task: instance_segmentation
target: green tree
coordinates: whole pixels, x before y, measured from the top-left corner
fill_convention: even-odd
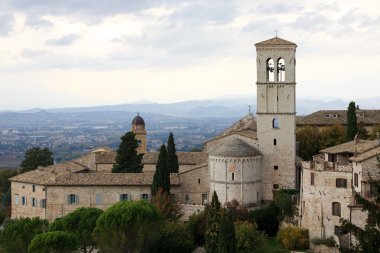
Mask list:
[[[299,154],[302,159],[307,161],[311,160],[312,156],[318,154],[321,149],[321,134],[318,128],[316,127],[307,126],[307,127],[299,129],[296,134],[296,138],[299,146],[298,145]]]
[[[189,219],[187,223],[186,222],[186,227],[187,229],[193,237],[193,239],[196,245],[201,246],[205,244],[205,234],[207,223],[207,215],[208,211],[207,210],[203,210],[203,211],[195,213],[189,217]],[[206,209],[208,208],[207,206]]]
[[[115,173],[138,173],[142,172],[143,166],[141,162],[142,160],[143,154],[138,154],[137,149],[139,145],[134,133],[132,132],[128,132],[121,137],[121,142],[117,151],[116,163],[113,167],[112,172]]]
[[[176,151],[173,134],[171,133],[170,133],[167,144],[167,160],[166,164],[167,170],[168,171],[171,173],[178,173],[179,169],[178,157],[177,156]]]
[[[0,237],[2,247],[5,253],[27,253],[29,244],[35,236],[45,232],[48,226],[48,221],[37,218],[29,219],[31,218],[20,218],[22,219],[10,220],[4,224],[4,228],[1,232]]]
[[[149,253],[179,253],[177,252],[185,253],[189,253],[193,252],[194,248],[194,243],[191,235],[186,229],[185,225],[177,223],[170,221],[164,223],[164,225],[159,239],[153,247],[149,251]]]
[[[4,171],[0,171],[0,189],[1,203],[1,207],[4,209],[6,209],[10,207],[11,203],[11,190],[10,185],[11,187],[11,182],[9,181],[9,177],[10,178],[17,175],[17,170],[2,170]]]
[[[279,232],[277,237],[278,239],[285,248],[285,249],[293,251],[296,250],[304,250],[309,248],[309,239],[308,234],[309,234],[308,230],[297,227],[286,227]]]
[[[166,147],[163,143],[160,149],[158,160],[156,165],[156,169],[154,175],[151,190],[153,196],[156,195],[159,190],[162,189],[162,191],[167,193],[170,194],[170,173],[167,169],[166,162],[167,164],[167,149]]]
[[[24,158],[20,165],[20,172],[23,173],[28,171],[37,169],[40,166],[44,167],[49,166],[54,164],[54,160],[52,152],[47,148],[34,147],[29,149],[25,152]]]
[[[355,137],[358,131],[357,127],[357,123],[356,108],[355,102],[350,102],[348,107],[347,114],[347,130],[346,141],[352,141]]]
[[[183,215],[182,210],[182,206],[178,203],[169,195],[161,189],[159,189],[156,195],[153,195],[151,203],[156,206],[165,220],[176,221],[178,221]]]
[[[352,244],[350,249],[341,249],[342,252],[351,253],[380,253],[380,180],[374,180],[370,174],[370,178],[369,182],[371,186],[371,190],[373,194],[373,200],[369,200],[362,197],[360,194],[353,190],[355,200],[358,205],[362,206],[362,211],[366,211],[368,215],[367,224],[364,229],[359,227],[352,223],[348,220],[342,220],[342,230],[348,232],[352,233],[356,238],[358,242],[357,246]],[[378,163],[377,168],[380,169],[380,157],[377,157]]]
[[[217,253],[218,251],[218,233],[219,229],[220,213],[221,205],[219,201],[218,202],[218,197],[215,191],[214,192],[212,197],[212,201],[207,213],[207,223],[205,235],[205,252],[208,253]]]
[[[357,126],[357,130],[358,138],[365,140],[369,139],[370,136],[368,132],[365,127],[364,123],[362,121],[360,122],[359,122]]]
[[[95,244],[92,234],[96,225],[96,221],[103,212],[102,210],[95,208],[80,208],[60,219],[58,219],[50,225],[49,230],[52,231],[62,231],[67,232],[74,235],[78,238],[79,242],[79,251],[85,253],[89,253],[93,252]]]
[[[74,251],[78,248],[78,240],[75,235],[66,232],[58,231],[54,231],[52,232],[48,232],[40,234],[33,238],[28,248],[28,253],[70,253]]]
[[[280,221],[279,217],[280,215],[280,210],[273,202],[268,205],[264,207],[257,209],[254,210],[250,212],[251,220],[251,221],[256,223],[258,227],[259,230],[265,233],[269,236],[271,237],[276,236],[277,233],[279,229],[279,225]]]
[[[266,246],[267,240],[265,234],[257,230],[257,227],[255,223],[251,223],[247,221],[243,222],[239,222],[235,224],[236,237],[237,243],[237,253],[257,253],[268,252]]]
[[[223,208],[221,211],[219,223],[218,240],[218,253],[235,253],[236,251],[236,237],[234,224],[233,222],[233,218],[231,214],[227,209]]]
[[[321,149],[327,148],[341,144],[346,142],[346,129],[341,125],[334,125],[329,127],[325,128],[321,131]]]
[[[281,215],[282,218],[292,218],[294,215],[295,210],[295,206],[293,204],[292,198],[292,194],[289,193],[285,190],[280,190],[277,194],[275,198],[275,205],[279,208]]]
[[[130,252],[149,252],[149,250],[156,242],[160,235],[163,219],[157,208],[153,205],[145,201],[129,202],[123,201],[112,206],[103,213],[98,220],[94,232],[94,237],[100,251],[103,252],[121,253]]]

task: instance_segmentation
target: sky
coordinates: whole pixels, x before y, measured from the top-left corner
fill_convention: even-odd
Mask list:
[[[142,101],[153,101],[162,103],[256,94],[256,58],[255,43],[274,37],[278,29],[278,37],[297,43],[297,96],[302,97],[329,97],[350,99],[380,96],[380,11],[380,0],[291,0],[287,1],[235,0],[77,0],[0,0],[0,110],[121,104]]]

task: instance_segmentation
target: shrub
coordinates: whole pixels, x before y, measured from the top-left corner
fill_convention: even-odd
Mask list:
[[[337,245],[335,240],[334,237],[330,236],[332,237],[325,238],[323,239],[319,238],[315,238],[310,241],[315,245],[324,245],[330,247],[335,247]]]
[[[248,208],[244,206],[240,206],[238,201],[236,200],[232,200],[231,202],[227,202],[225,205],[228,210],[232,216],[233,220],[236,221],[248,221],[249,219],[249,213]]]
[[[296,227],[288,227],[283,229],[279,232],[277,237],[281,244],[288,250],[301,250],[308,249],[309,245],[308,230]]]
[[[207,212],[205,209],[204,211],[196,213],[190,216],[189,220],[186,224],[186,228],[192,236],[194,241],[196,245],[201,246],[205,244],[205,234],[207,222]]]
[[[256,223],[259,230],[266,233],[267,235],[271,237],[276,236],[277,233],[279,228],[279,216],[280,212],[277,206],[272,202],[267,206],[257,209],[254,210],[250,212],[250,216],[251,222],[252,222]]]
[[[235,227],[237,244],[237,252],[240,253],[255,253],[266,252],[264,248],[266,245],[266,235],[261,232],[257,230],[257,225],[246,221],[247,222],[241,222],[235,223]]]
[[[78,241],[77,237],[69,233],[60,231],[55,231],[51,232],[48,232],[35,236],[28,247],[28,253],[45,253],[49,252],[60,253],[70,253],[78,248]]]

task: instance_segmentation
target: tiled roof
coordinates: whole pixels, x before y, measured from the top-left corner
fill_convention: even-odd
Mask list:
[[[203,152],[177,152],[178,160],[179,164],[182,165],[194,165],[202,163],[206,161],[207,161],[207,154]],[[156,164],[158,160],[158,157],[159,153],[157,152],[147,152],[146,154],[145,152],[142,162],[144,164]]]
[[[334,154],[345,153],[349,153],[353,154],[355,153],[360,154],[372,149],[378,146],[378,141],[374,141],[362,140],[358,139],[357,142],[356,147],[356,151],[354,141],[352,141],[345,143],[332,147],[324,149],[319,152],[323,153]]]
[[[114,151],[110,151],[106,152],[96,152],[95,155],[95,163],[98,164],[114,164],[115,162],[116,157],[117,153]]]
[[[377,156],[380,155],[380,146],[377,147],[367,151],[360,154],[355,157],[350,158],[351,161],[356,162],[361,162],[366,160]]]
[[[276,36],[276,37],[260,42],[255,44],[255,46],[265,46],[269,45],[280,46],[296,46],[296,44],[292,42],[285,40]]]
[[[297,116],[297,126],[308,126],[306,125],[315,126],[325,126],[337,124],[346,125],[347,121],[347,110],[321,110],[306,116]],[[356,109],[357,119],[358,122],[362,122],[366,125],[375,125],[380,124],[380,110],[368,110]]]
[[[229,140],[228,140],[221,145],[210,152],[210,155],[214,156],[227,157],[248,157],[261,155],[261,153],[255,148],[249,145],[245,142],[238,138],[233,138]]]
[[[257,122],[255,118],[252,114],[248,114],[235,123],[230,127],[217,136],[218,137],[229,135],[233,133],[239,132],[247,130],[257,131]]]

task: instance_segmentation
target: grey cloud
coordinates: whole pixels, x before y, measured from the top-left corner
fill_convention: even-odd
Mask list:
[[[41,57],[47,55],[47,52],[45,51],[39,50],[35,50],[25,49],[21,54],[22,57],[30,59],[33,59]]]
[[[330,19],[323,15],[317,13],[313,13],[307,12],[301,16],[296,19],[296,21],[289,24],[293,28],[301,30],[307,33],[311,33],[319,30],[321,31],[325,31],[330,28],[329,27],[330,24],[333,23]]]
[[[53,23],[49,21],[36,16],[30,16],[30,15],[26,18],[25,23],[25,25],[36,29],[43,28],[48,28],[53,27]]]
[[[267,2],[265,4],[261,4],[257,7],[257,11],[260,13],[265,14],[282,14],[292,12],[298,12],[303,10],[304,8],[301,6],[294,4],[291,5],[286,3],[281,2],[272,4]]]
[[[71,44],[78,39],[79,39],[80,36],[76,34],[67,34],[69,35],[61,36],[63,37],[57,39],[53,39],[46,41],[46,45],[57,46],[66,46]]]
[[[12,31],[14,22],[14,18],[12,14],[5,14],[0,16],[0,36],[6,36]]]

